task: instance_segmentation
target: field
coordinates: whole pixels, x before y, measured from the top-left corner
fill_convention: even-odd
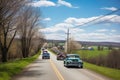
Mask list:
[[[106,48],[102,50],[98,50],[96,46],[93,46],[94,50],[77,50],[72,52],[75,53],[79,54],[81,58],[90,58],[97,57],[101,55],[105,55],[103,56],[109,55],[107,54],[111,51],[107,49]]]
[[[91,58],[96,57],[100,55],[102,55],[106,56],[110,51],[111,50],[105,50],[101,51],[95,50],[78,50],[74,52],[78,54],[79,54],[81,58]]]

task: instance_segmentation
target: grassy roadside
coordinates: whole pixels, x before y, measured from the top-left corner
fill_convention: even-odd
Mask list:
[[[12,76],[13,76],[18,73],[20,73],[23,69],[24,68],[35,60],[37,59],[40,54],[40,51],[39,53],[31,57],[22,59],[23,60],[18,60],[10,62],[0,64],[0,80],[10,80]]]
[[[99,66],[85,62],[84,63],[84,67],[88,69],[92,70],[96,72],[106,76],[107,77],[112,78],[114,80],[120,80],[120,70],[116,69],[115,69],[104,67]]]

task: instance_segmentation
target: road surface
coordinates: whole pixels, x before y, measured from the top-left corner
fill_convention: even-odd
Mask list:
[[[63,61],[58,61],[57,62],[56,57],[55,55],[51,53],[50,55],[51,59],[49,60],[43,60],[42,61],[41,56],[37,59],[39,60],[37,60],[26,68],[23,72],[15,76],[12,80],[111,80],[101,75],[91,71],[84,68],[83,69],[75,68],[67,68],[63,66]]]

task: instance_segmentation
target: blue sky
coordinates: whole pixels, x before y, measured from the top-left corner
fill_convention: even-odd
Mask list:
[[[42,31],[44,33],[46,38],[48,39],[65,40],[66,38],[66,34],[68,27],[70,30],[70,37],[80,41],[94,41],[99,42],[103,41],[112,42],[120,42],[120,11],[117,12],[102,18],[98,20],[88,24],[84,25],[81,24],[83,24],[90,21],[100,17],[106,14],[119,9],[120,7],[120,0],[35,0],[29,4],[33,7],[41,10],[40,13],[42,13],[42,21],[45,27],[45,28],[39,30]],[[83,26],[78,26],[81,25]]]

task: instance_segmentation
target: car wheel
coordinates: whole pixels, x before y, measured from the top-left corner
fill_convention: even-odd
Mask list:
[[[65,68],[66,66],[66,64],[64,63]]]
[[[65,63],[64,66],[65,67],[66,67]]]
[[[78,68],[82,68],[82,65],[80,64],[79,63]]]
[[[83,68],[83,65],[80,67]]]
[[[64,66],[67,67],[67,66],[64,61]]]

